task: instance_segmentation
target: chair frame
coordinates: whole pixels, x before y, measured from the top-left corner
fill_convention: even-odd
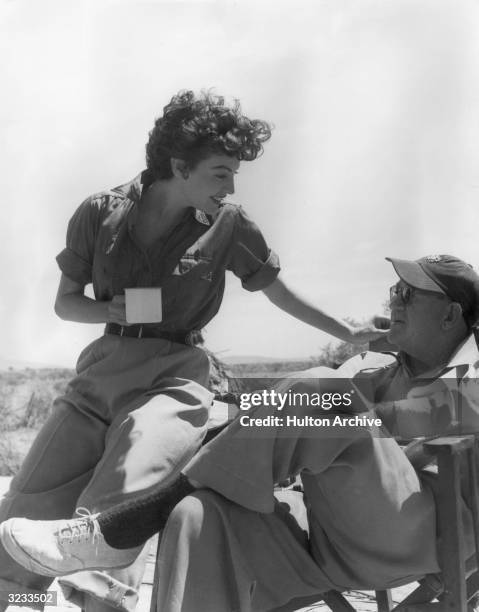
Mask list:
[[[393,605],[390,591],[376,591],[377,612],[470,612],[474,610],[474,600],[479,592],[479,502],[478,472],[479,468],[479,442],[477,437],[471,434],[463,436],[447,436],[434,439],[425,443],[426,452],[436,458],[438,467],[438,493],[436,501],[438,526],[441,537],[438,548],[441,576],[429,576],[418,582],[419,586],[406,599],[396,606]],[[461,502],[464,496],[471,511],[474,524],[475,555],[466,562]],[[356,612],[340,592],[331,591],[322,595],[322,600],[331,608],[332,612]],[[464,491],[464,480],[467,486]]]

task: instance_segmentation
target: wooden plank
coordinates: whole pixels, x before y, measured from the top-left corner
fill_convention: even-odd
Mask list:
[[[435,603],[420,604],[404,607],[406,608],[399,608],[400,612],[458,612],[453,608],[445,607],[444,603],[440,602],[433,602]]]
[[[390,612],[393,608],[393,602],[391,592],[390,590],[381,590],[374,593],[376,594],[377,610],[379,612]]]
[[[335,591],[329,591],[326,593],[322,594],[322,598],[326,604],[330,607],[333,612],[356,612],[354,608],[349,603],[339,592]]]
[[[439,509],[438,516],[440,558],[442,563],[442,573],[445,586],[444,594],[441,598],[446,610],[453,612],[467,612],[467,600],[465,580],[465,553],[464,549],[461,504],[460,475],[460,456],[456,454],[448,455],[448,451],[441,450],[438,454],[438,467],[439,473],[438,484],[439,494],[438,505]]]
[[[450,454],[456,453],[473,447],[475,438],[473,435],[465,435],[463,436],[446,436],[430,440],[424,444],[424,448],[430,453],[435,454],[440,451]]]
[[[470,449],[467,452],[469,475],[469,502],[473,518],[473,525],[475,544],[475,548],[476,568],[479,568],[479,501],[477,460],[479,451],[478,442],[476,439],[474,446]]]

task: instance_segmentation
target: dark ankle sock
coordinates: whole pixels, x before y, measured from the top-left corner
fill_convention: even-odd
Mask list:
[[[121,549],[133,548],[142,544],[164,527],[170,513],[179,501],[195,490],[186,477],[181,473],[178,478],[165,488],[161,490],[139,496],[133,499],[129,500],[100,513],[97,519],[102,533],[107,543],[114,548]]]

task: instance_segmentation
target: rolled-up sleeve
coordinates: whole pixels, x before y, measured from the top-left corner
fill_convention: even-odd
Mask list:
[[[231,255],[228,267],[234,274],[240,278],[244,288],[250,291],[258,291],[266,288],[275,280],[280,270],[279,256],[269,248],[259,228],[246,214],[242,208],[238,206]]]
[[[63,274],[72,280],[81,284],[86,285],[92,281],[92,269],[96,238],[100,217],[100,207],[101,203],[98,199],[92,198],[87,198],[78,208],[71,219],[68,225],[66,240],[66,247],[60,252],[56,258],[58,264]]]
[[[479,432],[479,387],[475,381],[466,380],[459,382],[452,378],[440,378],[429,384],[422,387],[413,388],[408,394],[407,398],[377,406],[376,410],[391,434],[406,439],[410,439],[421,436],[445,435],[450,434],[458,435],[475,433]]]

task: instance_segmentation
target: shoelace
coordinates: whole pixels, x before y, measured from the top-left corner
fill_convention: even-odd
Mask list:
[[[92,519],[92,514],[87,508],[79,507],[76,511],[79,518],[68,521],[66,525],[59,530],[58,535],[59,543],[60,545],[86,542],[93,544],[98,541],[99,537],[101,534],[97,522]]]

